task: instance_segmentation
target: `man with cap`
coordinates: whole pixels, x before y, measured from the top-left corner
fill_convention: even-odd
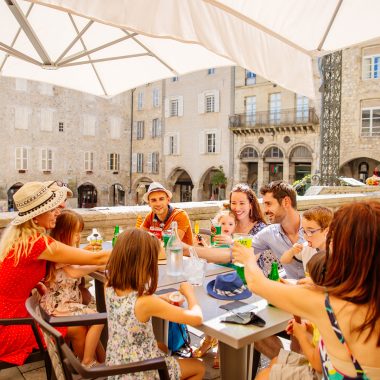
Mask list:
[[[170,228],[172,222],[176,221],[178,225],[178,234],[181,240],[186,244],[193,245],[193,236],[190,221],[187,213],[183,210],[179,208],[176,208],[170,205],[170,201],[172,197],[172,193],[157,182],[152,182],[143,197],[144,202],[148,203],[151,208],[151,212],[147,214],[141,226],[143,229],[154,232],[161,232]]]

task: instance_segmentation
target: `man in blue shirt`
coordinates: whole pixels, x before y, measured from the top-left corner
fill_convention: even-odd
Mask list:
[[[296,193],[292,186],[282,181],[276,181],[263,186],[260,190],[260,193],[263,197],[264,212],[272,224],[268,226],[256,234],[252,240],[252,245],[255,254],[262,253],[262,257],[259,261],[262,266],[265,259],[266,251],[270,250],[275,257],[280,260],[281,255],[292,247],[294,243],[304,243],[303,232],[301,225],[301,217],[297,209]],[[283,265],[288,278],[297,279],[305,277],[304,269],[301,261],[294,260],[289,264]]]

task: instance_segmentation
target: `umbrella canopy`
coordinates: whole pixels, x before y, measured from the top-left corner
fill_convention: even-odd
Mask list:
[[[380,24],[377,19],[380,12],[380,2],[375,0],[210,0],[114,0],[105,2],[101,0],[34,0],[36,2],[71,11],[81,15],[134,31],[142,35],[153,36],[200,45],[284,87],[311,98],[315,96],[312,59],[317,56],[380,37]]]
[[[26,1],[0,0],[0,71],[2,75],[30,79],[54,84],[98,95],[114,95],[146,83],[207,68],[233,65],[231,61],[212,52],[200,45],[181,42],[167,38],[155,38],[137,33],[129,28],[111,26],[73,14]],[[113,2],[103,2],[109,4]]]

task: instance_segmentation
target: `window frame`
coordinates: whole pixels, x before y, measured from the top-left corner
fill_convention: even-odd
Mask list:
[[[19,147],[15,147],[15,169],[18,170],[28,170],[29,158],[29,151],[27,147],[21,146],[17,146]],[[19,160],[19,164],[18,166],[18,162]]]
[[[206,146],[206,154],[215,154],[216,152],[216,132],[205,132]]]
[[[119,172],[120,168],[120,154],[118,153],[114,153],[114,152],[112,153],[108,153],[107,162],[108,167],[107,168],[108,171]]]
[[[139,173],[143,173],[143,172],[144,166],[143,168],[144,162],[144,153],[137,153],[136,160],[136,172]]]
[[[372,55],[367,55],[363,56],[362,61],[362,80],[379,79],[380,77],[380,54],[370,54]],[[370,60],[370,62],[368,66],[365,62],[366,60]],[[366,69],[369,65],[369,70],[367,71]],[[368,73],[369,76],[364,75]],[[376,60],[378,62],[373,62]]]
[[[40,156],[41,162],[41,170],[44,171],[52,171],[53,167],[53,151],[51,148],[45,147],[43,148],[41,148],[41,158]]]
[[[374,121],[373,115],[373,111],[377,109],[379,116],[380,114],[380,103],[379,106],[371,107],[365,107],[361,108],[361,123],[360,136],[363,137],[380,137],[380,125],[378,126],[373,127],[373,119]],[[369,122],[369,126],[365,128],[369,129],[368,133],[363,133],[363,122],[364,118],[363,117],[363,112],[365,111],[369,111],[370,113],[370,117],[365,119],[370,121]],[[375,128],[378,130],[374,135],[373,129]],[[379,120],[379,125],[380,123],[380,116],[375,118],[377,119],[375,120]]]
[[[92,151],[85,151],[84,154],[84,170],[87,172],[92,172],[94,167],[94,152]]]

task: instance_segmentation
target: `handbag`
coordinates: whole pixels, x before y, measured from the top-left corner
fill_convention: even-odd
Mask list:
[[[185,346],[190,348],[190,337],[189,333],[185,324],[181,324],[173,322],[169,322],[168,339],[168,347],[170,351],[174,353],[178,351]]]

